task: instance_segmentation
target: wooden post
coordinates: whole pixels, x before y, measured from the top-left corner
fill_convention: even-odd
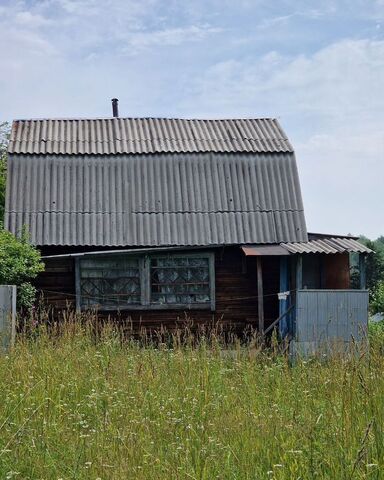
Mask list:
[[[302,255],[298,255],[296,265],[296,288],[297,290],[302,289]]]
[[[77,313],[81,313],[81,289],[80,260],[77,256],[74,260],[75,266],[75,281],[76,301],[76,309]]]
[[[287,256],[280,256],[280,292],[285,292],[289,290],[288,262]],[[281,337],[284,338],[288,332],[289,328],[288,329],[289,318],[286,316],[284,316],[279,323],[279,329]],[[280,317],[287,311],[289,303],[289,299],[288,297],[285,299],[279,299],[279,316]]]
[[[360,289],[366,289],[366,254],[359,253],[359,263],[360,283]]]
[[[263,293],[263,289],[262,266],[262,261],[260,256],[257,256],[257,284],[258,306],[258,312],[259,330],[261,334],[264,334],[264,316]]]

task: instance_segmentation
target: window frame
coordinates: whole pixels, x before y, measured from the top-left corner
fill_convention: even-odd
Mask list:
[[[215,252],[177,253],[176,252],[162,253],[151,252],[146,254],[125,253],[119,255],[125,255],[138,258],[139,262],[140,287],[141,295],[141,304],[128,304],[125,306],[114,307],[116,306],[95,305],[95,309],[102,311],[122,311],[145,310],[208,310],[215,311],[216,306],[215,289]],[[151,259],[169,258],[173,256],[179,258],[208,258],[209,284],[209,289],[210,301],[205,303],[177,304],[167,304],[151,303]],[[76,300],[76,308],[79,312],[93,309],[91,307],[83,306],[81,299],[81,262],[82,258],[75,257],[75,278]],[[87,255],[87,258],[97,260],[98,256]],[[105,256],[111,256],[116,254],[109,254],[105,251]]]
[[[75,257],[75,264],[76,288],[76,308],[80,311],[92,310],[93,306],[91,305],[82,305],[82,287],[81,283],[82,279],[89,278],[86,276],[82,277],[81,270],[81,261],[87,261],[104,260],[107,258],[112,260],[114,256],[117,260],[125,258],[125,254],[119,254],[117,253],[113,255],[100,255],[81,257],[83,258]],[[142,256],[136,255],[129,255],[128,257],[137,261],[138,278],[140,287],[140,292],[136,295],[140,298],[139,303],[126,303],[133,308],[136,308],[142,305],[143,301],[142,267],[143,263],[143,259]],[[118,311],[126,308],[125,305],[122,309],[119,305],[103,305],[102,310],[107,311]],[[105,270],[96,264],[92,267],[85,265],[84,270],[104,271]],[[118,295],[111,293],[103,296],[111,298]],[[102,309],[98,306],[102,304],[100,304],[95,303],[95,308]],[[114,277],[116,279],[123,277]],[[128,292],[127,296],[129,296]]]

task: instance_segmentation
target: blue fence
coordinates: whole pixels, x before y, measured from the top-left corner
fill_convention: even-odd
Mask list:
[[[346,349],[352,342],[357,343],[366,340],[368,320],[368,290],[297,290],[295,319],[293,327],[293,347],[295,352],[299,352],[305,355],[328,351],[336,346]]]

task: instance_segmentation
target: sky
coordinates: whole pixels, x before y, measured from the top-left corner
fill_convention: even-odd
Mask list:
[[[308,230],[314,232],[365,235],[373,239],[384,233],[384,0],[31,0],[0,0],[0,122],[20,118],[111,117],[111,97],[119,98],[120,116],[129,117],[238,118],[277,117],[295,148],[298,165]]]

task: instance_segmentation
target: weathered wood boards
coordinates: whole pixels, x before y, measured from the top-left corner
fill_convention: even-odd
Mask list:
[[[169,310],[123,311],[118,314],[119,320],[124,322],[128,320],[138,327],[158,328],[162,325],[170,328],[185,322],[195,325],[211,324],[213,320],[223,326],[231,326],[239,331],[247,327],[259,328],[258,315],[258,292],[257,267],[255,257],[248,257],[244,264],[244,255],[239,247],[225,247],[210,250],[215,253],[215,302],[216,308],[214,312],[207,310]],[[37,278],[35,287],[39,288],[45,299],[56,311],[56,315],[60,318],[60,311],[68,306],[74,308],[76,304],[75,271],[75,263],[73,258],[57,258],[46,260],[46,271]],[[264,329],[279,316],[277,293],[279,289],[279,257],[264,257],[263,262],[263,289]],[[105,315],[117,316],[117,312],[106,312]]]

